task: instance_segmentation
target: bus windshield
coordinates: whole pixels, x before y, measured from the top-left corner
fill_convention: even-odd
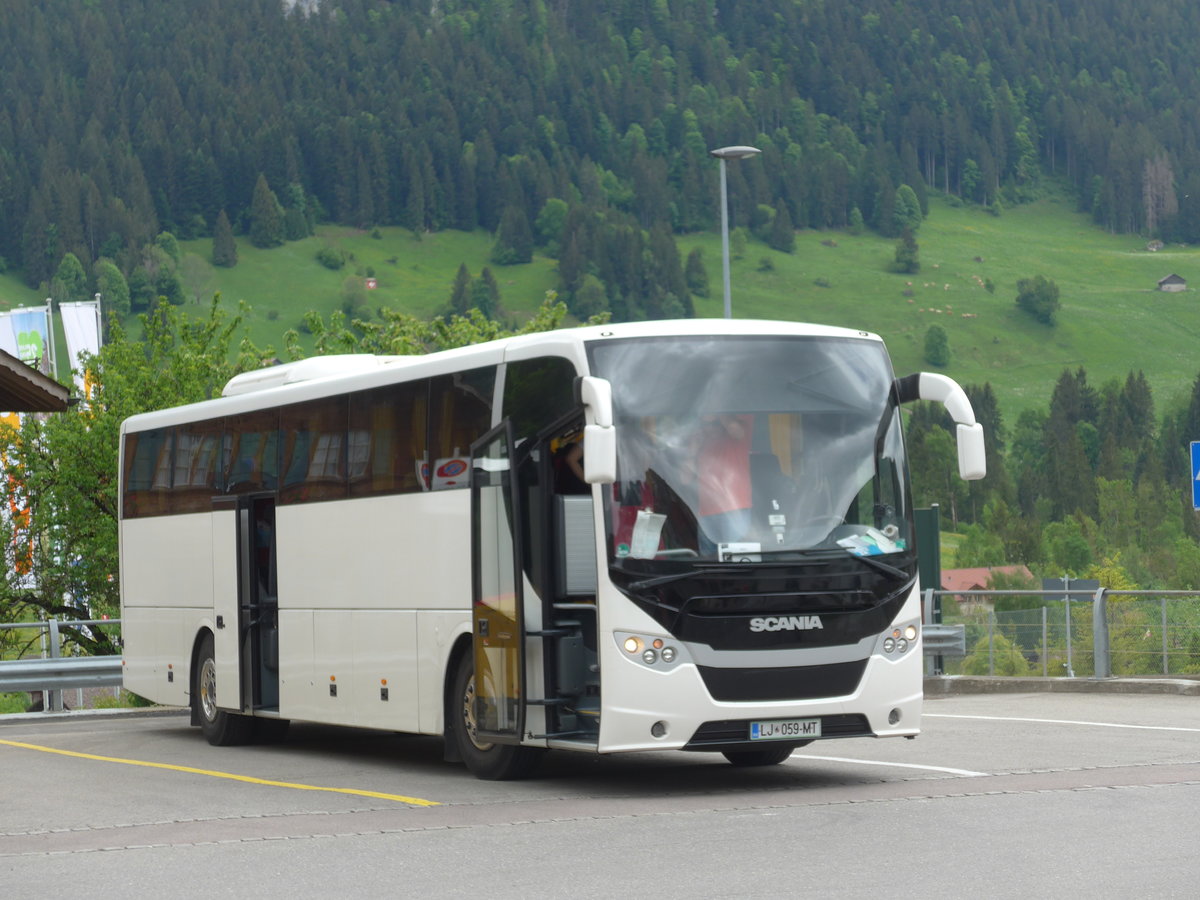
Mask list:
[[[903,576],[911,568],[913,539],[899,414],[891,394],[893,371],[882,344],[876,340],[811,336],[709,336],[601,341],[589,346],[593,373],[611,381],[617,438],[618,480],[605,495],[609,561],[648,574],[688,571],[687,563],[754,564],[805,558],[854,556]]]

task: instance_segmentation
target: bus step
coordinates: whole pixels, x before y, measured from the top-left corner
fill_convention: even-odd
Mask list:
[[[530,631],[526,634],[532,637],[555,638],[568,637],[578,632],[565,628],[554,628],[537,631]]]
[[[582,730],[571,730],[573,731],[556,732],[530,735],[529,737],[534,740],[549,739],[559,739],[578,738],[595,740],[595,733]]]
[[[532,699],[526,700],[526,704],[532,706],[557,707],[562,707],[571,702],[571,698],[560,698],[552,698]]]

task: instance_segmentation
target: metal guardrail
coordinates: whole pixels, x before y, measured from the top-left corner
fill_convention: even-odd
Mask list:
[[[0,660],[0,693],[13,692],[45,692],[43,709],[60,711],[63,707],[62,690],[112,686],[120,686],[122,682],[122,658],[118,656],[61,656],[60,627],[121,626],[120,619],[78,620],[50,620],[40,622],[0,624],[0,630],[30,629],[44,631],[43,658],[24,658],[12,660]]]
[[[945,625],[926,623],[922,628],[922,637],[924,652],[927,655],[966,656],[966,649],[965,626],[961,624],[953,625]]]
[[[0,661],[0,692],[14,692],[69,689],[120,685],[122,680],[121,656],[101,656],[91,657],[81,656],[40,659],[28,659]]]

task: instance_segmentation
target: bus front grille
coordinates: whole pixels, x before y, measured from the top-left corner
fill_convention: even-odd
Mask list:
[[[743,702],[816,699],[846,696],[855,691],[866,668],[867,659],[848,662],[809,666],[758,668],[730,668],[699,666],[698,670],[710,694],[715,700],[729,702]]]

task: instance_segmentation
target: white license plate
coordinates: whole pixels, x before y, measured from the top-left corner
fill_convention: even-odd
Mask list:
[[[821,719],[779,719],[781,720],[755,721],[750,722],[750,740],[793,740],[819,738],[821,734]]]

